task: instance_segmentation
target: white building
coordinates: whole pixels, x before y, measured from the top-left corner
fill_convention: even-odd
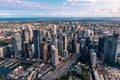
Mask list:
[[[0,47],[0,57],[4,57],[3,47]]]
[[[53,34],[55,34],[56,36],[57,26],[55,24],[53,27]]]
[[[30,41],[32,41],[33,37],[33,31],[31,25],[29,25],[29,29]]]
[[[32,44],[32,54],[35,54],[34,48],[34,44]]]
[[[53,45],[52,47],[51,45],[51,50],[52,60],[52,64],[55,66],[59,65],[58,64],[58,49]]]
[[[25,42],[27,42],[28,43],[30,39],[29,32],[27,31],[25,31]]]

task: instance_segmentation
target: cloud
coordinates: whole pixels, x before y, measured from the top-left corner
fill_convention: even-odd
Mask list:
[[[90,4],[94,2],[96,0],[67,0],[62,4],[65,5],[75,5],[86,4]]]
[[[101,13],[114,14],[120,14],[120,8],[118,7],[116,8],[101,8],[92,10],[92,12],[97,13]]]
[[[65,5],[70,4],[74,5],[78,5],[79,3],[79,5],[83,4],[87,4],[85,5],[89,4],[100,3],[98,4],[103,3],[115,3],[120,2],[120,0],[67,0],[62,4]]]
[[[26,9],[27,7],[27,9],[36,8],[42,8],[44,5],[39,2],[30,1],[26,0],[0,0],[0,8],[9,9],[9,8],[12,9],[24,9],[22,8]]]
[[[8,17],[12,15],[11,13],[5,12],[0,12],[0,17]]]
[[[84,2],[96,2],[96,0],[65,0],[68,2],[74,3],[81,2],[81,3]]]
[[[73,2],[71,3],[75,2],[73,3],[77,2],[75,3],[80,2],[118,2],[120,0],[66,0],[66,2]]]
[[[120,14],[120,8],[113,8],[108,12],[111,14]]]
[[[0,16],[8,16],[12,14],[10,13],[4,12],[0,12]]]

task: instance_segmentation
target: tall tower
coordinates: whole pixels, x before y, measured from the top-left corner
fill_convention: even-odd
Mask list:
[[[15,50],[18,54],[22,49],[21,37],[20,33],[16,33],[14,34],[15,40],[16,50]]]
[[[94,37],[96,34],[96,25],[94,25]]]
[[[69,58],[68,57],[68,51],[66,50],[64,50],[63,53],[65,59]]]
[[[63,56],[63,41],[60,41],[59,39],[58,43],[58,47],[59,55],[62,56]]]
[[[92,67],[96,67],[96,54],[93,49],[90,51],[91,59],[90,57],[91,61],[91,65]]]
[[[55,24],[53,27],[53,34],[56,35],[57,27]]]
[[[51,50],[52,60],[52,64],[55,66],[59,65],[58,64],[58,49],[53,45],[52,47],[51,45]]]
[[[78,43],[76,43],[76,53],[78,53],[79,55],[80,51],[80,44]]]
[[[39,30],[33,30],[33,37],[34,49],[35,57],[40,58],[40,49],[39,36]]]
[[[23,57],[28,58],[29,58],[29,43],[28,42],[24,42],[24,53]]]
[[[0,47],[0,57],[4,57],[3,48],[4,47]]]
[[[43,61],[46,62],[48,61],[48,47],[47,43],[43,43],[42,46],[42,51],[43,57]]]
[[[25,41],[25,31],[26,30],[22,29],[22,43],[26,42]]]
[[[33,39],[33,31],[31,27],[31,25],[29,25],[29,29],[30,41],[34,40]]]
[[[23,29],[22,32],[22,43],[27,42],[29,42],[30,37],[29,36],[29,32]]]
[[[105,38],[104,51],[104,56],[103,61],[106,62],[114,64],[118,63],[117,62],[117,57],[119,53],[119,34],[112,34],[114,35],[110,35],[106,37]]]
[[[66,34],[64,34],[62,35],[63,43],[63,50],[67,50],[67,38]]]
[[[58,39],[53,39],[52,41],[52,45],[55,45],[56,48],[58,48]]]

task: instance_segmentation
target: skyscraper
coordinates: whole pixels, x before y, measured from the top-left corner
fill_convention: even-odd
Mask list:
[[[22,32],[22,43],[27,42],[29,42],[30,38],[29,33],[27,30],[23,29]]]
[[[47,62],[48,58],[48,47],[47,43],[43,43],[42,45],[42,49],[43,59],[44,62]]]
[[[52,58],[51,56],[52,62],[52,64],[55,66],[59,65],[58,64],[58,50],[53,44],[51,47],[51,52]]]
[[[34,48],[34,44],[31,45],[32,51],[33,56],[35,53]]]
[[[22,43],[26,42],[25,41],[25,29],[22,29]]]
[[[34,49],[35,57],[40,58],[40,49],[39,36],[39,30],[33,30],[33,37]]]
[[[26,58],[29,58],[29,43],[28,42],[24,42],[24,49],[25,47],[24,55],[22,55]]]
[[[52,41],[52,45],[55,45],[56,48],[58,48],[58,39],[53,39]]]
[[[16,51],[15,49],[16,53],[19,53],[20,50],[21,52],[22,48],[21,37],[20,33],[15,33],[14,38],[15,36],[15,41]]]
[[[78,43],[76,43],[76,53],[78,53],[79,55],[80,51],[80,44]]]
[[[25,31],[25,42],[29,43],[29,39],[30,40],[28,31]]]
[[[98,48],[98,50],[97,54],[98,58],[100,58],[101,59],[103,55],[104,48],[105,40],[104,42],[105,38],[103,37],[99,37]]]
[[[4,57],[3,48],[4,47],[0,47],[0,57]]]
[[[90,57],[91,61],[91,65],[92,67],[96,67],[96,57],[97,59],[96,54],[93,49],[90,50],[90,54],[91,56]]]
[[[68,51],[66,50],[64,50],[63,53],[65,59],[69,58],[68,57]]]
[[[30,41],[34,40],[33,39],[33,31],[31,25],[29,25],[29,29]]]
[[[119,45],[118,47],[119,43],[119,34],[112,34],[114,35],[109,35],[105,37],[104,51],[104,54],[103,61],[109,63],[116,64],[117,62],[117,58],[119,51],[119,47],[118,49]]]
[[[59,39],[58,43],[58,47],[59,55],[62,56],[63,56],[63,41],[60,41]]]
[[[7,58],[9,58],[13,57],[14,54],[13,47],[12,45],[9,45],[5,47],[5,52],[4,56]]]
[[[64,34],[62,35],[63,43],[63,50],[67,50],[67,38],[66,34]]]
[[[55,24],[53,27],[53,34],[56,35],[57,27]]]

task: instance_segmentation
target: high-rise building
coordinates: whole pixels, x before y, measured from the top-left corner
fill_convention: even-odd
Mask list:
[[[94,25],[94,37],[96,34],[96,25]]]
[[[43,42],[43,38],[44,36],[42,32],[43,31],[39,31],[39,42],[42,43]]]
[[[59,39],[58,43],[58,47],[59,55],[62,56],[63,56],[63,41],[60,41]]]
[[[120,35],[119,38],[117,45],[117,52],[116,50],[117,56],[117,60],[118,62],[117,62],[120,66],[119,62],[120,63]]]
[[[46,62],[48,61],[48,47],[47,43],[43,43],[42,46],[42,51],[43,57],[43,61]]]
[[[40,49],[39,36],[39,30],[33,30],[33,37],[34,49],[35,57],[40,58]]]
[[[90,50],[90,54],[91,56],[90,57],[91,61],[91,65],[92,67],[96,67],[96,57],[97,59],[96,55],[96,51],[95,53],[93,49]]]
[[[62,40],[62,29],[60,29],[58,35],[58,39],[61,40]]]
[[[35,53],[34,48],[34,44],[31,45],[32,51],[33,56]]]
[[[13,57],[14,54],[13,47],[12,45],[9,45],[5,47],[5,52],[4,57],[9,58]]]
[[[15,36],[15,44],[16,48],[15,46],[16,50],[15,49],[16,53],[19,53],[22,49],[21,37],[20,33],[15,33],[14,38]]]
[[[63,50],[67,50],[67,35],[65,34],[62,35],[63,45]]]
[[[22,53],[22,57],[27,58],[29,58],[29,43],[28,42],[24,42],[23,46],[24,44],[24,52]]]
[[[53,27],[53,34],[56,35],[57,30],[57,26],[55,24]]]
[[[29,43],[29,39],[30,40],[28,31],[25,31],[25,42]]]
[[[105,37],[104,51],[104,54],[103,61],[109,63],[116,64],[117,62],[117,58],[119,51],[119,45],[118,47],[119,43],[119,39],[120,41],[119,34],[112,34],[114,35],[109,35]]]
[[[0,47],[0,57],[4,57],[3,47]]]
[[[58,48],[58,39],[53,39],[52,41],[52,45],[55,45],[56,48]]]
[[[27,42],[29,42],[30,38],[29,33],[27,30],[23,29],[22,32],[22,43]]]
[[[76,39],[74,37],[72,40],[72,50],[71,51],[72,53],[76,53]]]
[[[78,43],[76,43],[76,53],[78,53],[79,55],[80,51],[80,44]]]
[[[29,29],[30,41],[34,40],[33,39],[33,31],[31,25],[29,25]]]
[[[22,32],[22,57],[27,58],[29,57],[29,43],[30,39],[29,32],[27,30],[23,29]]]
[[[22,42],[26,41],[25,40],[25,29],[22,29]]]
[[[52,62],[52,64],[55,66],[59,65],[58,64],[58,50],[54,45],[52,46],[51,47],[51,52],[52,58],[51,56]]]
[[[64,50],[63,53],[65,59],[69,58],[68,57],[68,51],[66,50]]]
[[[103,37],[99,37],[98,46],[98,50],[97,54],[98,58],[100,58],[101,59],[103,55],[104,48],[105,40],[104,42],[105,38]]]

